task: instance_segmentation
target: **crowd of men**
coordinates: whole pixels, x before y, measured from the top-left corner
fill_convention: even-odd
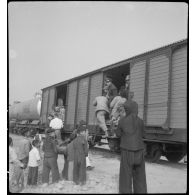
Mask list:
[[[60,179],[60,175],[57,161],[59,153],[64,155],[64,167],[62,173],[62,179],[71,180],[76,184],[85,185],[86,181],[86,173],[87,167],[93,168],[90,164],[89,156],[88,152],[89,148],[88,141],[88,128],[85,121],[81,121],[77,126],[69,138],[63,141],[61,137],[61,130],[63,126],[63,121],[59,118],[59,113],[55,112],[53,116],[49,114],[49,126],[45,131],[45,137],[43,141],[37,134],[32,142],[30,141],[28,132],[26,132],[26,137],[22,141],[19,148],[20,154],[16,155],[13,145],[13,141],[10,136],[9,145],[9,177],[10,188],[13,192],[14,187],[20,189],[24,188],[24,178],[23,173],[28,165],[28,176],[27,185],[32,186],[37,185],[38,171],[38,167],[40,164],[40,150],[44,153],[43,158],[42,181],[42,186],[48,186],[50,171],[52,176],[52,183],[57,183]],[[119,180],[119,193],[147,193],[144,154],[144,144],[142,139],[144,135],[144,127],[143,120],[138,117],[138,106],[136,102],[132,100],[133,94],[129,92],[129,74],[126,77],[126,84],[119,89],[119,93],[111,78],[106,78],[102,96],[96,97],[93,103],[95,107],[95,113],[97,121],[97,125],[105,132],[105,137],[119,137],[120,139],[121,158]],[[113,135],[109,130],[105,120],[109,118],[112,125],[118,125]]]

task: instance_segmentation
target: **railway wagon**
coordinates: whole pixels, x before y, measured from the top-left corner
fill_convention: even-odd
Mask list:
[[[61,99],[65,108],[64,125],[63,133],[68,134],[73,130],[75,126],[81,120],[85,120],[88,125],[90,135],[98,141],[101,139],[101,131],[98,132],[95,123],[95,110],[92,104],[95,97],[101,95],[105,77],[112,75],[113,82],[118,89],[125,84],[125,79],[126,75],[130,75],[130,91],[134,93],[134,100],[139,104],[139,117],[144,120],[145,128],[145,138],[144,140],[147,154],[153,161],[157,161],[161,155],[166,156],[169,161],[179,161],[186,154],[187,140],[187,55],[188,47],[186,39],[162,47],[133,57],[99,69],[88,73],[42,89],[42,96],[41,119],[41,123],[47,123],[47,115],[52,111],[52,107],[57,105],[58,99]],[[107,138],[111,149],[116,149],[119,145],[120,140]]]

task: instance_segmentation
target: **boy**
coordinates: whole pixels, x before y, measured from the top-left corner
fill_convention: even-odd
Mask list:
[[[86,127],[81,125],[80,125],[77,130],[77,136],[73,141],[74,160],[73,176],[73,180],[78,186],[79,182],[82,186],[83,185],[86,183],[86,156],[88,156],[88,147],[86,137]]]
[[[28,165],[29,167],[27,183],[29,185],[37,185],[38,173],[38,167],[40,163],[39,144],[40,146],[39,141],[39,140],[36,139],[32,141],[32,146],[33,146],[32,150],[29,153],[29,161]]]
[[[46,132],[47,132],[46,138],[44,141],[42,149],[44,153],[43,165],[43,169],[42,180],[43,186],[46,186],[49,182],[49,177],[50,171],[51,169],[52,175],[52,183],[58,182],[60,177],[59,176],[59,171],[57,161],[57,144],[55,138],[55,133],[53,129],[49,128]]]

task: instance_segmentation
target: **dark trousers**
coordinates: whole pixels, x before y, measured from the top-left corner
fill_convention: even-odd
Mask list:
[[[119,193],[133,193],[131,192],[138,193],[143,193],[141,194],[147,193],[146,176],[145,170],[144,151],[142,150],[134,151],[130,151],[122,149],[121,150],[121,160],[120,167],[119,186]],[[132,188],[132,183],[133,185],[133,191]]]
[[[79,182],[84,183],[86,182],[86,160],[85,156],[82,160],[74,159],[74,163],[73,174],[73,180],[77,185]]]
[[[38,166],[36,167],[29,167],[28,175],[27,184],[30,185],[37,185],[38,173]]]
[[[64,167],[62,171],[62,177],[67,180],[68,180],[68,162],[67,157],[68,156],[64,155]]]
[[[57,162],[57,158],[56,157],[52,157],[48,158],[44,157],[43,166],[42,182],[43,183],[49,183],[49,179],[50,169],[52,173],[52,183],[57,182],[58,182],[60,177],[59,175],[59,171]]]

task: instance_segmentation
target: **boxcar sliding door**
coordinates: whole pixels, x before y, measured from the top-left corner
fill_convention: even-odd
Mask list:
[[[77,81],[74,81],[68,84],[68,93],[67,108],[66,125],[67,129],[69,129],[69,130],[74,127],[75,115],[76,102],[77,90]]]
[[[93,106],[93,102],[96,97],[102,95],[102,91],[103,77],[103,73],[98,73],[91,76],[91,82],[89,91],[90,95],[89,93],[89,99],[88,103],[89,101],[88,114],[88,122],[89,126],[91,126],[95,125],[95,107]]]
[[[49,93],[49,89],[45,90],[43,90],[42,95],[42,99],[41,114],[41,123],[44,124],[47,122],[47,111],[48,101]]]
[[[158,126],[163,127],[166,123],[167,118],[168,100],[168,91],[169,71],[169,59],[168,55],[164,54],[161,54],[150,58],[149,61],[148,67],[149,71],[148,80],[148,90],[147,105],[146,120],[146,124],[149,126]]]
[[[173,51],[172,58],[172,81],[171,102],[171,112],[170,116],[171,118],[170,123],[170,127],[173,128],[183,128],[183,129],[187,128],[187,46],[180,48]]]
[[[145,76],[146,60],[142,60],[144,61],[140,61],[131,63],[130,76],[130,91],[135,93],[133,98],[138,104],[138,116],[142,119],[144,118],[144,114],[143,116],[144,110],[144,99],[145,81]]]
[[[79,121],[83,120],[86,121],[87,112],[87,108],[88,94],[89,81],[89,77],[88,77],[81,79],[79,82],[78,97],[77,108],[76,123],[79,124]]]

